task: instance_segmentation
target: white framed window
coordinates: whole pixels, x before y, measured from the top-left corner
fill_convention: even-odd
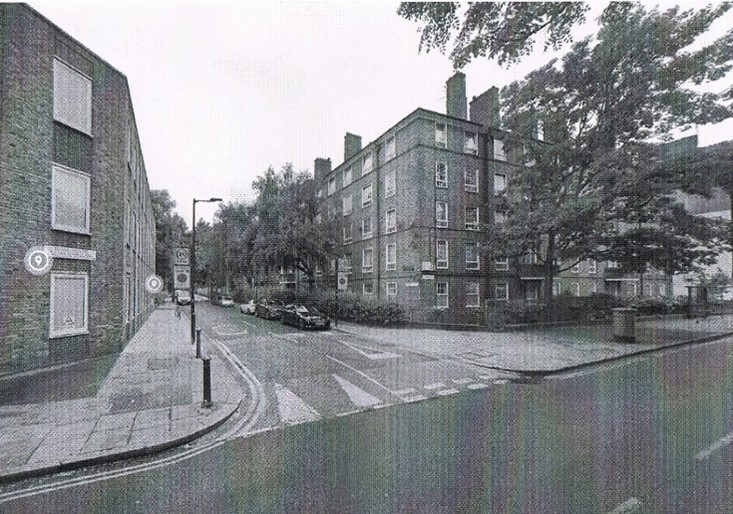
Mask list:
[[[346,195],[342,198],[342,211],[344,216],[350,215],[353,210],[353,196],[350,192],[350,194]]]
[[[493,141],[493,159],[501,161],[506,161],[506,154],[504,148],[504,144],[503,140],[495,139]]]
[[[372,221],[371,217],[367,217],[362,220],[362,239],[368,239],[373,237]]]
[[[327,196],[329,196],[333,195],[336,191],[336,182],[335,177],[331,177],[328,181],[327,192]]]
[[[606,267],[610,269],[616,269],[620,268],[620,264],[616,261],[608,261]]]
[[[535,250],[531,249],[526,252],[526,253],[523,258],[525,264],[533,265],[538,263],[538,256]]]
[[[435,123],[435,145],[440,147],[447,148],[447,131],[445,123]]]
[[[544,124],[542,120],[538,120],[537,123],[537,131],[536,136],[537,140],[542,141],[544,141]]]
[[[373,293],[373,282],[370,280],[363,282],[363,295],[372,295]]]
[[[597,293],[598,291],[597,283],[594,281],[591,286],[591,292],[593,293]]]
[[[472,308],[475,307],[480,307],[480,288],[478,282],[467,282],[466,285],[466,307]]]
[[[578,261],[571,269],[571,273],[577,274],[580,273],[581,269],[581,266],[579,262]]]
[[[465,254],[466,270],[480,270],[480,247],[478,243],[466,243],[465,248]]]
[[[352,166],[349,166],[343,170],[343,187],[345,187],[351,184],[353,180],[353,171]]]
[[[495,213],[494,220],[495,224],[502,224],[506,222],[507,218],[506,213],[502,211],[496,211]]]
[[[373,249],[371,247],[362,249],[362,273],[369,273],[373,271]]]
[[[396,232],[396,209],[392,208],[386,212],[385,221],[385,230],[386,234],[388,234]]]
[[[57,164],[52,164],[52,229],[84,234],[90,234],[90,194],[91,180],[89,175]]]
[[[436,201],[436,228],[446,228],[448,225],[448,206],[447,202],[441,201]]]
[[[553,283],[553,294],[554,296],[558,296],[562,293],[562,288],[561,284],[558,280],[554,280]]]
[[[385,161],[394,158],[396,155],[396,148],[395,137],[391,136],[386,140],[385,145]]]
[[[448,269],[449,264],[448,240],[437,240],[436,243],[436,269]]]
[[[507,184],[507,178],[505,174],[498,174],[498,173],[494,175],[494,193],[498,194],[506,190]]]
[[[372,154],[373,153],[369,152],[362,156],[362,175],[365,175],[371,172],[373,164],[372,159]]]
[[[478,193],[479,189],[479,169],[471,169],[473,170],[465,169],[464,175],[465,191],[472,193]]]
[[[362,207],[369,207],[372,203],[372,184],[370,183],[362,187]]]
[[[343,227],[343,240],[344,244],[347,244],[352,242],[352,223],[346,223]]]
[[[464,152],[469,154],[478,155],[478,145],[477,134],[474,132],[465,132],[464,137]]]
[[[495,258],[494,263],[494,267],[496,271],[508,271],[509,267],[509,261],[507,257],[502,257],[504,258]]]
[[[437,162],[435,168],[435,184],[437,188],[448,188],[448,180],[447,176],[448,174],[447,169],[447,165],[442,162]]]
[[[396,251],[396,243],[390,243],[386,245],[386,270],[396,270],[396,262],[397,258]]]
[[[590,274],[596,274],[597,272],[597,261],[593,259],[589,261],[589,268],[588,270]]]
[[[385,198],[393,196],[396,192],[396,175],[395,170],[391,170],[385,174]]]
[[[526,290],[525,300],[535,301],[539,299],[539,288],[537,287],[531,287]]]
[[[89,293],[88,275],[84,273],[52,273],[50,289],[50,325],[49,338],[56,338],[84,334],[88,333],[88,315]]]
[[[509,289],[507,283],[496,283],[494,290],[495,300],[504,301],[509,299]]]
[[[54,75],[53,80],[54,95],[53,102],[53,115],[55,120],[83,133],[91,136],[92,110],[92,82],[88,77],[58,59],[54,59],[53,66]]]
[[[465,226],[466,230],[479,230],[479,207],[475,206],[467,206],[465,209]]]
[[[580,284],[578,283],[574,283],[572,287],[574,296],[579,297],[580,295]]]
[[[396,297],[397,293],[397,289],[396,282],[387,282],[386,285],[386,295],[388,300],[394,300]]]
[[[352,254],[350,253],[346,253],[343,258],[340,262],[340,271],[343,271],[349,274],[352,273],[353,269],[352,262]]]
[[[441,308],[448,308],[449,304],[448,291],[448,282],[437,282],[436,285],[436,307]]]
[[[660,285],[659,283],[659,295],[662,296],[666,296],[667,292],[666,284],[661,283]]]

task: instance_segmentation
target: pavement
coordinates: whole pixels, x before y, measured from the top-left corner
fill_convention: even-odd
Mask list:
[[[249,393],[243,389],[230,368],[219,355],[203,346],[202,355],[211,358],[211,407],[203,406],[203,360],[196,358],[196,347],[190,343],[190,321],[184,316],[176,318],[172,304],[168,303],[154,311],[116,359],[89,359],[84,363],[1,378],[0,387],[6,394],[0,396],[0,484],[152,453],[185,444],[215,429],[230,417]],[[50,390],[36,398],[29,390],[55,376],[63,376],[66,380],[48,380],[55,385],[69,384],[68,388],[50,395]],[[75,390],[74,382],[87,384],[86,388]]]
[[[227,420],[253,392],[245,389],[228,363],[205,344],[203,354],[211,358],[213,406],[203,407],[203,365],[190,342],[190,325],[187,317],[176,318],[172,304],[168,303],[153,312],[120,355],[0,378],[0,484],[152,453],[185,444],[215,429]],[[733,315],[718,315],[697,319],[671,318],[636,319],[634,330],[636,341],[631,343],[616,342],[612,325],[559,327],[509,332],[486,332],[409,328],[380,328],[340,322],[334,332],[349,333],[418,353],[459,360],[484,367],[530,375],[548,375],[679,345],[715,340],[733,334]]]

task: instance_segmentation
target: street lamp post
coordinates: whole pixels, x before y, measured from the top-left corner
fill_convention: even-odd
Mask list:
[[[195,287],[196,251],[195,253],[196,245],[196,202],[221,202],[222,198],[211,198],[206,200],[201,200],[193,199],[193,219],[192,228],[191,259],[190,284],[191,298],[191,344],[195,344],[196,340],[196,326],[195,303]]]

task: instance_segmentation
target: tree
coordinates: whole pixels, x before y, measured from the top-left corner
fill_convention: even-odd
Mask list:
[[[575,24],[582,23],[589,8],[586,2],[480,2],[470,3],[463,14],[463,22],[459,18],[461,5],[457,2],[403,2],[398,9],[398,14],[408,20],[422,23],[420,49],[427,52],[434,49],[446,54],[447,47],[456,32],[450,56],[456,69],[460,69],[477,56],[497,60],[499,64],[514,64],[532,51],[537,38],[544,33],[548,34],[543,48],[558,49],[570,40],[570,31]]]
[[[597,37],[576,43],[561,61],[555,60],[502,90],[506,148],[521,165],[513,173],[504,196],[496,205],[507,212],[507,222],[491,234],[493,246],[517,257],[530,249],[537,251],[545,271],[545,302],[552,303],[552,279],[558,272],[557,261],[570,262],[569,266],[585,258],[612,253],[608,246],[614,236],[624,237],[618,228],[639,223],[642,202],[631,202],[634,197],[649,203],[644,212],[652,212],[652,206],[667,206],[652,222],[687,223],[679,210],[661,200],[668,189],[634,190],[633,184],[645,183],[638,179],[648,156],[638,144],[682,126],[720,121],[731,114],[716,95],[696,92],[686,86],[716,79],[731,68],[731,33],[697,50],[687,49],[729,6],[682,11],[676,8],[661,12],[632,3],[612,3],[603,12]],[[683,232],[679,238],[657,239],[653,245],[667,243],[666,255],[673,257],[683,255],[671,247],[685,243],[691,248],[698,240]],[[650,243],[648,231],[639,231],[636,241]],[[626,191],[625,202],[617,202],[618,191]],[[695,228],[689,225],[678,225],[683,230]],[[653,172],[662,173],[664,168],[656,166]],[[667,262],[667,270],[677,267]],[[608,165],[615,158],[618,166]]]
[[[156,226],[156,274],[161,277],[171,290],[173,286],[173,265],[175,248],[187,246],[189,235],[185,221],[178,214],[173,211],[177,203],[171,199],[169,191],[165,190],[151,190],[151,200]]]

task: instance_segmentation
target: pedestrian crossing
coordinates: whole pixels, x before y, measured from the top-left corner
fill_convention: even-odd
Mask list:
[[[398,389],[392,389],[373,380],[371,382],[353,372],[351,377],[346,373],[332,373],[308,379],[301,378],[291,384],[275,382],[271,385],[274,395],[274,405],[271,421],[276,424],[291,425],[316,421],[325,418],[342,416],[403,403],[408,403],[458,394],[465,391],[474,391],[488,388],[492,384],[506,384],[506,379],[491,375],[469,376],[430,381]]]

